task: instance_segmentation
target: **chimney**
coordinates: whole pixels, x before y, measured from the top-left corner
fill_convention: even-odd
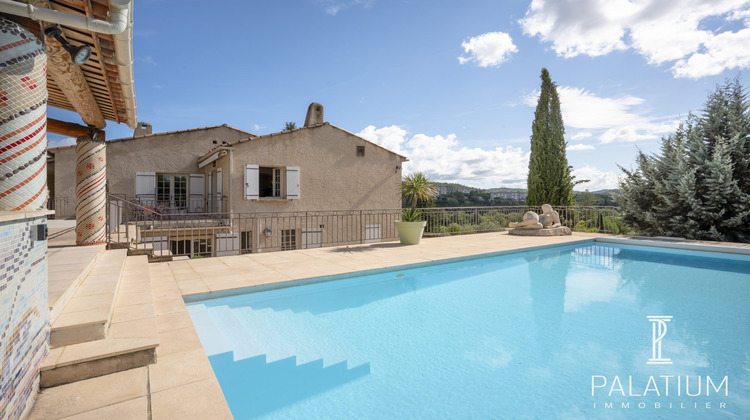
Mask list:
[[[304,125],[304,127],[307,127],[323,123],[324,121],[324,113],[323,106],[316,102],[314,102],[309,105]]]
[[[136,127],[134,131],[133,137],[137,136],[146,135],[152,134],[152,125],[146,122],[139,122]]]

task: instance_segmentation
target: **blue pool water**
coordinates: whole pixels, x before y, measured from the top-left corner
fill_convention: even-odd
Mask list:
[[[750,256],[589,243],[447,263],[425,265],[300,286],[192,302],[187,307],[235,418],[324,419],[339,418],[406,419],[467,418],[665,418],[750,418]],[[659,324],[646,316],[670,316],[663,339],[654,341],[653,330]],[[661,346],[660,360],[670,359],[673,364],[648,364]]]

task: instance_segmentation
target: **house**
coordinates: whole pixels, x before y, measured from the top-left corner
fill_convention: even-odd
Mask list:
[[[367,241],[378,241],[391,236],[389,231],[401,205],[400,186],[402,165],[407,158],[324,121],[322,104],[313,103],[309,107],[305,125],[297,129],[259,136],[224,125],[154,134],[138,134],[130,138],[109,141],[107,150],[108,167],[107,178],[109,193],[141,207],[144,213],[181,215],[181,229],[172,216],[168,225],[139,227],[137,243],[148,243],[156,250],[167,250],[173,255],[222,255],[269,250],[282,250]],[[71,200],[74,175],[69,169],[74,152],[65,147],[52,150],[54,173],[53,185],[57,217],[67,216],[64,203]],[[209,230],[207,221],[196,227],[194,220],[223,220]]]

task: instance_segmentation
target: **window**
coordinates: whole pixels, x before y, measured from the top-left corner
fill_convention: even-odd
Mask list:
[[[365,146],[356,146],[356,155],[359,156],[365,156]]]
[[[240,249],[241,247],[241,253],[248,253],[252,252],[252,231],[245,231],[241,232],[240,240],[241,244]]]
[[[172,254],[176,256],[179,255],[185,255],[190,253],[190,247],[191,243],[190,240],[170,240],[170,250]]]
[[[210,257],[212,254],[212,243],[211,239],[198,239],[193,241],[193,254],[198,254],[202,256]]]
[[[212,243],[211,239],[195,239],[191,240],[187,239],[185,240],[170,240],[170,250],[173,255],[187,255],[191,256],[198,255],[210,257],[212,254]]]
[[[288,230],[281,230],[281,250],[283,251],[288,250],[292,250],[296,249],[296,230],[292,229]]]
[[[281,168],[263,167],[259,167],[259,186],[260,198],[281,198]]]
[[[172,209],[175,208],[185,208],[187,203],[187,175],[175,175],[157,174],[156,197],[158,206]]]
[[[253,200],[262,199],[277,199],[281,198],[292,199],[300,199],[300,171],[299,167],[264,167],[257,165],[245,164],[245,198]]]

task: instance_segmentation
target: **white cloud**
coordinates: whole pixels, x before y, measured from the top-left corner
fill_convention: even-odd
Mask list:
[[[473,37],[466,41],[462,42],[462,47],[467,55],[458,57],[459,62],[462,64],[472,61],[476,62],[480,67],[498,66],[509,58],[510,55],[518,51],[517,47],[513,43],[509,34],[502,32],[490,32]]]
[[[557,88],[560,99],[561,110],[566,129],[572,128],[582,130],[570,138],[576,140],[596,136],[603,143],[609,143],[619,141],[637,141],[658,139],[663,135],[672,131],[678,126],[679,120],[675,118],[651,117],[638,108],[645,103],[644,99],[635,96],[603,97],[581,88],[563,86]],[[536,107],[539,91],[522,97],[523,102],[529,106]]]
[[[588,145],[579,143],[579,144],[568,145],[566,148],[567,151],[578,151],[589,150],[593,150],[596,148],[592,145]]]
[[[374,6],[375,0],[315,0],[314,2],[322,7],[327,14],[334,16],[339,12],[346,9],[353,7],[358,6],[362,7],[366,9],[369,9]]]
[[[573,170],[571,175],[574,175],[576,180],[588,179],[590,182],[577,185],[575,190],[580,191],[586,190],[593,191],[604,189],[614,189],[619,188],[618,183],[620,176],[613,171],[602,171],[590,165],[586,165],[584,167]]]
[[[158,64],[154,59],[152,56],[148,55],[148,56],[137,57],[136,60],[140,62],[146,63],[152,65],[157,66]]]
[[[706,52],[693,54],[687,59],[681,59],[673,66],[673,71],[676,77],[698,78],[718,74],[727,69],[738,69],[747,68],[750,61],[750,27],[740,31],[731,33],[727,32],[717,35],[705,43]]]
[[[396,126],[377,128],[369,125],[357,135],[398,153],[406,155],[411,161],[404,163],[404,173],[424,172],[431,180],[449,182],[458,182],[472,186],[489,188],[498,186],[525,187],[528,168],[529,153],[514,147],[499,147],[489,150],[462,146],[454,134],[430,136],[423,134],[409,135],[406,130]]]
[[[645,57],[650,64],[657,65],[671,63],[674,77],[699,77],[718,74],[727,69],[741,69],[750,67],[750,55],[746,47],[750,35],[747,28],[750,24],[750,0],[642,0],[638,1],[618,0],[533,0],[524,18],[519,21],[526,35],[539,37],[543,42],[552,43],[552,48],[558,55],[568,58],[579,55],[600,56],[618,50],[632,49]],[[746,27],[736,32],[730,29],[722,30],[722,22],[740,22]]]
[[[77,139],[74,137],[66,137],[62,138],[52,139],[48,138],[48,143],[47,147],[50,149],[60,147],[75,145]]]

